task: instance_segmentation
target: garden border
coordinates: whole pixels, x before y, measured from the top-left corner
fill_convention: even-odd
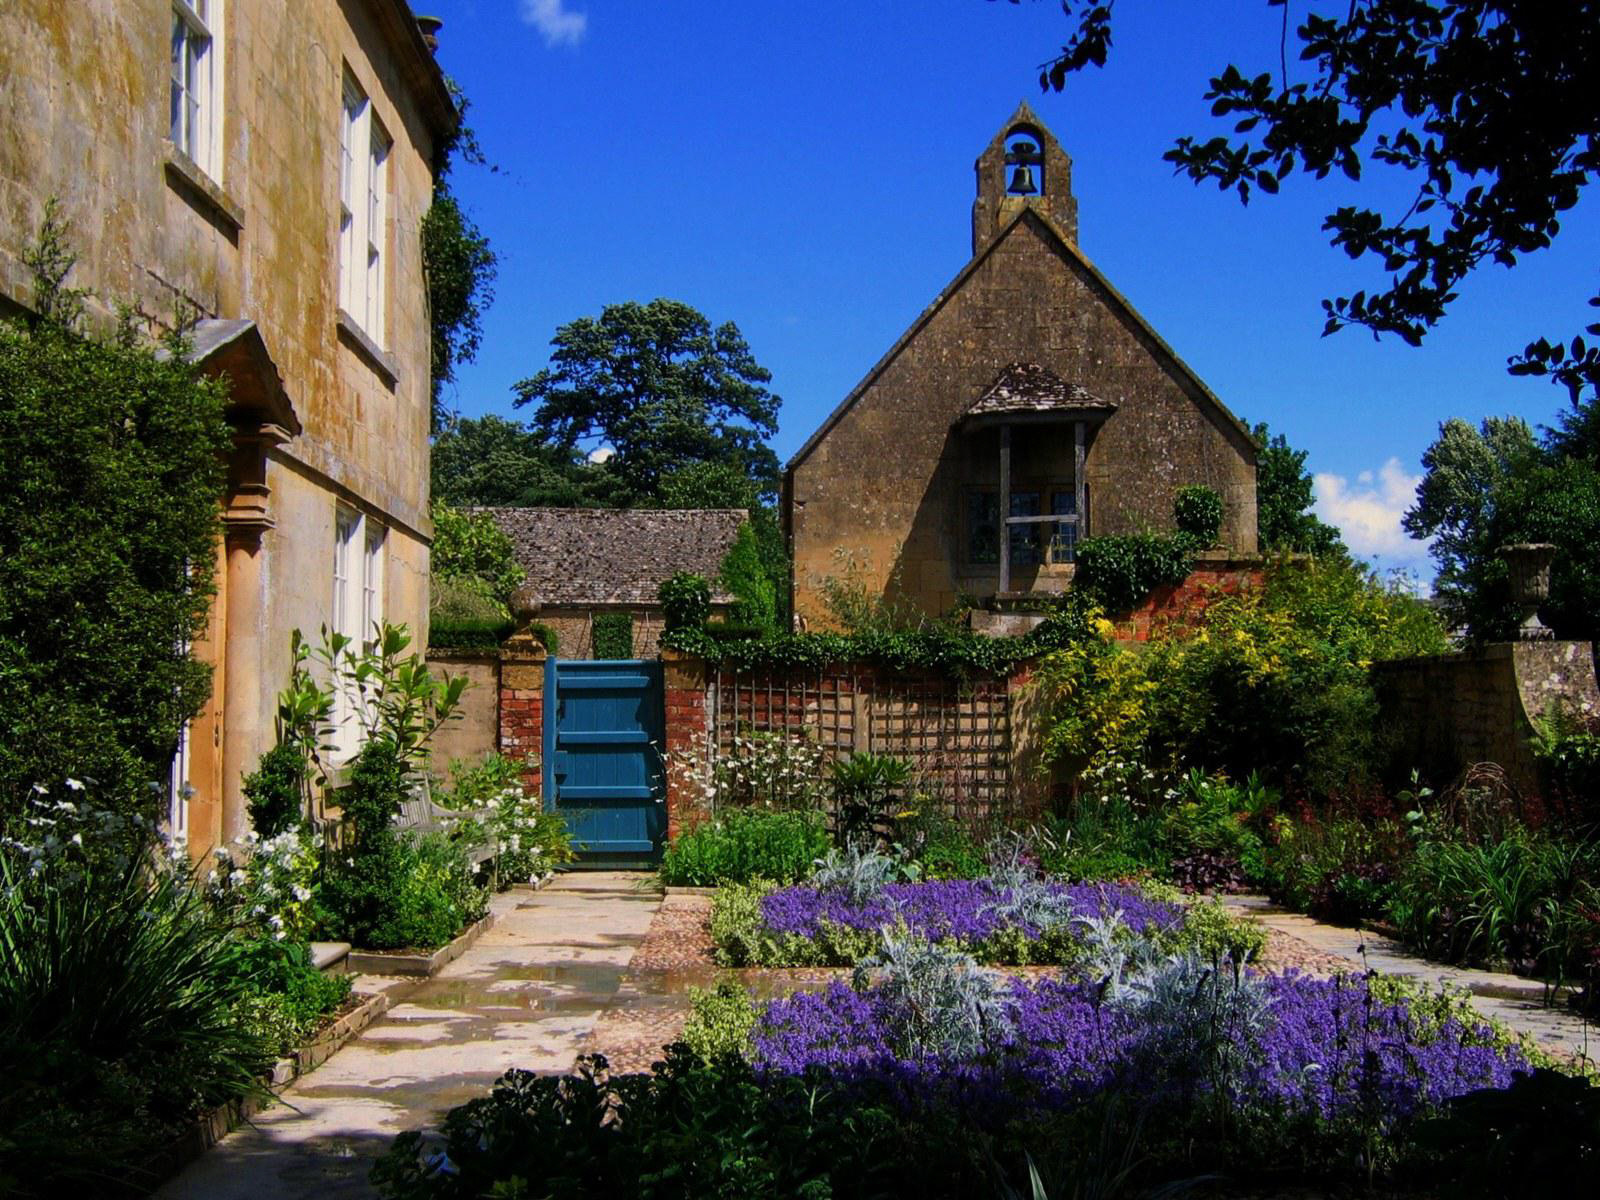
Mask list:
[[[495,913],[489,912],[445,945],[429,954],[403,954],[380,951],[352,949],[347,960],[349,970],[354,973],[388,976],[430,978],[437,974],[444,966],[458,958],[486,931],[494,925]]]
[[[221,1139],[272,1104],[289,1085],[318,1068],[346,1044],[391,1008],[394,999],[386,990],[372,993],[352,993],[364,997],[362,1003],[319,1033],[310,1043],[297,1049],[293,1055],[278,1059],[273,1065],[264,1094],[227,1102],[196,1117],[191,1126],[143,1164],[159,1187],[215,1146]]]

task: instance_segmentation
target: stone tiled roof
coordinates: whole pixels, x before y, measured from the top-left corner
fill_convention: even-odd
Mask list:
[[[729,603],[733,598],[715,586],[715,577],[747,514],[743,509],[642,510],[489,507],[478,510],[490,513],[512,543],[517,559],[544,608],[612,604],[655,605],[660,583],[679,571],[700,574],[713,583],[713,603]]]
[[[963,421],[986,416],[1080,411],[1087,410],[1110,412],[1117,408],[1116,402],[1099,398],[1079,385],[1066,382],[1049,369],[1034,363],[1012,363],[1004,368],[995,380],[963,414]]]

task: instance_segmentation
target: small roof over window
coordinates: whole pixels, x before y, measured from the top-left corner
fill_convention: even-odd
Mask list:
[[[1094,395],[1080,385],[1067,382],[1047,368],[1035,363],[1019,362],[1006,366],[991,384],[963,414],[958,423],[965,425],[987,425],[1012,421],[1061,419],[1070,420],[1102,419],[1117,410],[1117,403]]]

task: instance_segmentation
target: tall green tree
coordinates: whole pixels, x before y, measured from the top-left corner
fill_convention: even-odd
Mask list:
[[[658,506],[673,509],[741,508],[749,514],[748,524],[739,531],[738,545],[731,549],[719,573],[719,580],[736,598],[734,620],[770,629],[787,627],[790,565],[776,505],[763,500],[751,479],[727,464],[703,462],[681,468],[663,478]]]
[[[583,507],[603,506],[616,490],[611,479],[600,468],[586,463],[580,453],[554,445],[522,423],[491,414],[478,418],[450,419],[434,438],[431,461],[433,499],[459,506],[538,506]]]
[[[1497,552],[1505,544],[1532,541],[1553,543],[1558,551],[1552,568],[1551,597],[1540,614],[1559,636],[1590,640],[1600,635],[1600,563],[1593,550],[1600,542],[1600,463],[1569,430],[1593,422],[1592,404],[1577,409],[1573,422],[1539,437],[1519,418],[1488,418],[1476,429],[1458,418],[1445,422],[1423,458],[1425,473],[1415,505],[1403,517],[1403,527],[1416,538],[1433,538],[1430,552],[1440,567],[1435,588],[1454,622],[1482,640],[1510,637],[1521,615],[1510,603],[1507,568]]]
[[[230,446],[222,384],[200,378],[179,352],[160,355],[126,329],[110,340],[84,331],[79,294],[65,285],[73,261],[52,208],[31,261],[37,282],[34,321],[0,321],[0,731],[0,829],[25,813],[35,783],[52,788],[58,798],[64,776],[94,781],[97,802],[154,817],[162,804],[151,784],[164,785],[181,729],[198,712],[209,691],[209,672],[187,649],[202,634],[211,596],[225,453]]]
[[[777,498],[779,462],[765,440],[775,435],[780,399],[766,387],[772,375],[756,361],[738,328],[730,322],[714,327],[703,314],[680,302],[660,298],[647,304],[629,302],[606,306],[598,317],[582,317],[556,329],[550,366],[515,385],[517,406],[534,405],[533,429],[568,452],[587,442],[602,442],[615,452],[604,465],[606,474],[618,481],[624,501],[648,505],[659,500],[667,476],[697,464],[723,464],[750,481],[765,501]]]
[[[1257,464],[1257,511],[1259,544],[1263,551],[1308,553],[1321,557],[1342,557],[1348,554],[1338,529],[1317,517],[1313,510],[1315,484],[1305,465],[1307,451],[1292,449],[1283,434],[1271,435],[1266,423],[1258,423],[1252,431],[1260,447]]]
[[[1508,266],[1553,243],[1562,220],[1600,169],[1600,90],[1594,83],[1593,64],[1600,59],[1600,0],[1353,0],[1335,5],[1304,4],[1296,26],[1287,0],[1265,0],[1282,25],[1280,59],[1260,69],[1222,68],[1205,93],[1215,116],[1233,120],[1233,136],[1180,137],[1165,157],[1196,182],[1210,181],[1248,201],[1253,193],[1275,193],[1289,176],[1340,174],[1357,181],[1369,162],[1397,170],[1415,181],[1415,192],[1388,212],[1352,205],[1334,209],[1323,222],[1335,248],[1380,265],[1388,280],[1371,289],[1324,300],[1326,333],[1354,323],[1416,344],[1443,317],[1464,278],[1485,262]],[[1059,0],[1073,30],[1060,53],[1041,70],[1041,86],[1061,90],[1074,71],[1107,61],[1117,0]],[[1600,350],[1580,337],[1535,340],[1509,362],[1514,373],[1548,375],[1579,399],[1600,384]]]
[[[435,149],[433,199],[420,224],[421,246],[429,302],[432,429],[439,430],[446,421],[441,390],[455,379],[455,368],[475,359],[482,337],[481,317],[493,298],[492,286],[497,270],[497,260],[486,236],[463,209],[451,186],[451,171],[457,160],[484,166],[486,161],[474,133],[464,120],[470,103],[453,80],[447,80],[457,108],[458,122],[456,133]]]

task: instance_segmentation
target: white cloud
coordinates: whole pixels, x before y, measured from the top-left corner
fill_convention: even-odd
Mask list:
[[[1361,471],[1353,484],[1347,477],[1331,473],[1314,474],[1315,508],[1320,518],[1338,527],[1353,554],[1362,558],[1377,556],[1395,565],[1419,563],[1425,557],[1425,546],[1409,537],[1399,525],[1404,511],[1412,505],[1421,476],[1408,474],[1397,457],[1391,457],[1375,472]]]
[[[537,28],[550,48],[560,45],[576,45],[585,37],[587,26],[587,13],[568,11],[565,6],[565,0],[520,0],[520,12],[523,20]]]

